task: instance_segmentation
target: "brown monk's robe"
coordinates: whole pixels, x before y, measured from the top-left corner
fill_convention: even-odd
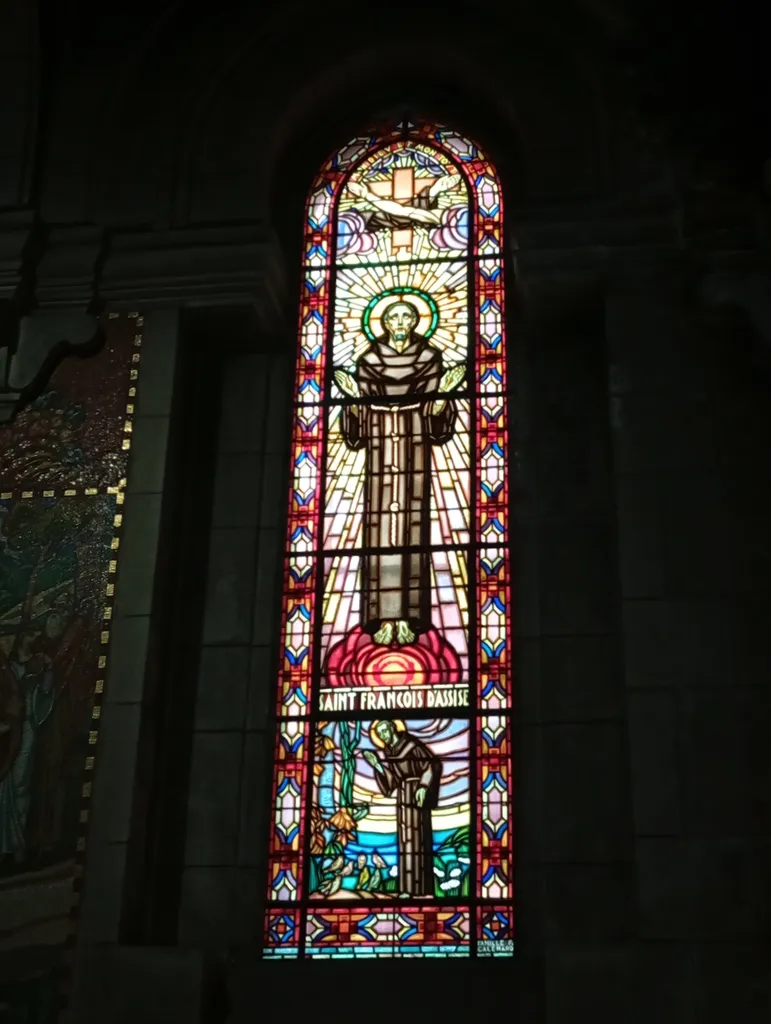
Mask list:
[[[342,434],[350,449],[366,448],[363,545],[369,548],[391,548],[388,553],[366,555],[363,559],[361,620],[365,632],[375,633],[385,620],[406,620],[416,633],[430,626],[430,564],[428,552],[404,552],[405,546],[426,546],[430,543],[431,445],[444,443],[453,436],[457,413],[453,401],[448,401],[438,416],[431,413],[434,399],[422,399],[422,394],[436,392],[443,372],[442,355],[422,337],[414,334],[407,348],[399,354],[380,337],[360,358],[354,375],[363,397],[384,398],[384,405],[364,403],[344,408],[341,419]]]
[[[399,735],[394,746],[386,749],[381,757],[384,772],[374,772],[379,788],[386,797],[396,795],[396,806],[398,849],[398,875],[399,891],[414,896],[434,896],[433,867],[433,841],[431,811],[437,806],[441,773],[441,763],[424,744],[405,731]],[[422,808],[415,803],[415,791],[421,787],[426,787],[426,795]]]

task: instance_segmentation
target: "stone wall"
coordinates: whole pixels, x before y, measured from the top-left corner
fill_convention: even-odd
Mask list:
[[[20,58],[5,60],[4,160],[0,187],[0,402],[10,409],[41,367],[13,383],[27,338],[47,356],[63,342],[88,344],[94,309],[141,309],[146,326],[106,693],[70,1017],[74,1024],[111,1020],[223,1020],[226,986],[235,1020],[249,1020],[269,997],[319,1018],[315,964],[268,971],[257,962],[281,571],[297,246],[305,191],[321,159],[373,117],[405,103],[458,125],[490,150],[503,176],[511,234],[509,308],[518,625],[517,954],[509,966],[452,965],[462,992],[403,964],[340,966],[337,980],[350,996],[408,984],[436,1016],[445,990],[448,1016],[478,999],[513,1007],[522,1022],[568,1024],[578,1020],[710,1024],[731,1015],[746,1024],[768,1019],[771,820],[768,742],[771,711],[769,393],[768,215],[758,188],[742,188],[675,144],[666,149],[631,101],[628,70],[611,43],[635,25],[605,5],[557,5],[504,6],[465,35],[425,22],[433,43],[421,67],[401,44],[401,24],[368,26],[362,5],[336,9],[337,58],[321,62],[294,6],[270,13],[234,2],[191,13],[184,5],[106,19],[56,10],[37,33],[34,17],[16,17],[1,43]],[[643,65],[661,68],[659,49]],[[39,76],[41,45],[49,79]]]
[[[233,354],[224,361],[205,606],[198,675],[178,937],[181,945],[221,949],[254,941],[259,932],[259,907],[264,884],[273,710],[285,512],[287,489],[291,359],[288,353]]]
[[[512,470],[517,536],[515,564],[518,617],[517,955],[509,970],[486,977],[485,985],[503,998],[514,988],[522,1020],[555,1024],[586,1018],[712,1022],[736,1005],[750,1023],[768,1006],[769,762],[764,753],[769,721],[769,480],[762,456],[771,430],[767,373],[753,329],[736,309],[706,311],[682,274],[654,267],[602,281],[593,273],[550,274],[520,266],[518,296],[509,324],[516,456]],[[193,1021],[218,978],[227,978],[236,1020],[252,1014],[255,984],[268,991],[277,979],[257,962],[270,763],[270,734],[286,476],[291,346],[250,333],[247,344],[225,346],[231,324],[226,313],[210,312],[201,339],[182,332],[188,346],[202,344],[208,405],[171,404],[178,312],[148,314],[141,397],[134,437],[111,661],[79,931],[80,951],[73,1006],[77,1021],[99,1020],[106,999],[124,990],[126,1013],[162,1014],[186,1005]],[[191,560],[200,583],[181,604],[182,623],[162,632],[170,586],[158,577]],[[200,543],[191,548],[174,512],[192,498]],[[152,841],[159,814],[174,822],[175,850]],[[190,464],[209,469],[192,491],[180,482]],[[371,985],[371,971],[356,965],[345,984]],[[194,385],[177,372],[177,397]],[[306,989],[292,985],[299,1013]],[[155,567],[159,542],[169,549]],[[157,760],[146,760],[148,735]],[[204,425],[190,434],[191,415]],[[157,861],[143,873],[136,863]]]
[[[767,367],[753,361],[753,341],[738,310],[707,316],[674,281],[651,274],[608,296],[606,320],[612,383],[610,396],[617,498],[625,680],[634,810],[639,941],[652,963],[666,962],[667,1013],[709,1023],[731,1013],[746,1021],[760,1020],[771,1004],[767,959],[771,906],[771,762],[765,752],[771,719],[771,647],[768,642],[771,489],[765,452],[771,433]]]

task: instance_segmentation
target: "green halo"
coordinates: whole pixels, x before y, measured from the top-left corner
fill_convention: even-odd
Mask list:
[[[396,298],[414,295],[419,297],[426,302],[431,312],[431,322],[423,334],[426,339],[430,338],[435,332],[438,326],[439,318],[439,312],[435,301],[431,295],[420,289],[410,286],[398,286],[383,291],[371,299],[364,312],[362,319],[362,327],[365,334],[370,341],[375,341],[375,336],[371,327],[371,315],[375,307],[382,299],[392,296]]]

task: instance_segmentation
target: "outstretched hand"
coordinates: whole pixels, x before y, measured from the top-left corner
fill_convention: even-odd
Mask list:
[[[364,751],[363,756],[376,772],[383,774],[385,774],[385,770],[383,764],[375,753],[371,751]]]
[[[462,381],[466,372],[466,367],[461,364],[448,368],[443,375],[439,383],[438,390],[443,393],[448,393],[456,389]]]
[[[335,381],[342,391],[350,397],[355,398],[360,397],[360,390],[358,384],[352,375],[342,370],[335,370],[334,375]]]
[[[349,182],[348,187],[349,191],[359,198],[366,199],[369,195],[369,189],[363,182]]]
[[[442,176],[433,184],[429,190],[429,196],[432,197],[455,187],[461,181],[460,174],[456,173]]]

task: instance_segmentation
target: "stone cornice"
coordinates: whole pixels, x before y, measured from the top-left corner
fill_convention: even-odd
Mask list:
[[[29,303],[38,308],[67,307],[85,309],[106,305],[115,308],[132,306],[253,304],[267,327],[281,319],[287,303],[285,260],[273,231],[265,222],[196,226],[169,230],[103,229],[96,226],[35,226],[29,213],[0,214],[0,299],[16,300],[26,282],[26,296],[19,308],[27,313]],[[700,269],[759,266],[765,260],[762,249],[683,237],[680,213],[671,209],[631,212],[577,206],[570,209],[509,209],[510,241],[522,273],[572,272],[577,269],[604,274],[620,267],[686,262]]]
[[[717,248],[687,245],[640,245],[631,243],[624,245],[567,245],[563,247],[529,248],[518,245],[514,248],[513,255],[519,274],[545,277],[571,275],[578,272],[599,277],[608,282],[627,279],[644,269],[650,282],[652,273],[658,272],[661,276],[680,271],[699,277],[717,272],[725,271],[740,274],[769,273],[769,260],[764,250],[753,248]]]
[[[202,226],[171,230],[119,230],[86,225],[62,226],[36,224],[30,213],[0,214],[0,300],[17,301],[26,313],[28,305],[37,308],[77,307],[85,310],[96,305],[133,306],[253,303],[269,323],[280,313],[284,299],[284,267],[276,237],[267,225],[259,223],[217,226]],[[18,302],[23,283],[34,282],[34,294]]]
[[[678,214],[670,208],[631,213],[600,208],[574,206],[555,211],[545,208],[510,210],[507,218],[509,230],[515,235],[519,248],[523,250],[554,251],[599,250],[636,248],[641,249],[668,249],[680,245],[680,231]]]
[[[114,233],[105,247],[97,285],[99,297],[111,307],[131,305],[143,308],[156,305],[201,305],[247,303],[255,305],[265,326],[272,327],[281,316],[285,295],[283,260],[275,236],[265,225],[249,225],[201,227],[161,231]]]
[[[156,306],[254,306],[262,329],[271,333],[286,321],[292,298],[286,295],[284,262],[276,236],[265,222],[198,226],[176,229],[108,230],[93,226],[42,226],[27,212],[0,215],[0,296],[10,314],[0,320],[0,399],[6,418],[42,385],[58,359],[74,346],[86,345],[95,338],[96,322],[92,314],[102,309],[145,308]],[[519,282],[527,289],[557,279],[580,279],[594,288],[599,284],[612,288],[635,280],[640,270],[648,288],[658,273],[662,279],[687,273],[700,277],[719,271],[769,274],[764,249],[723,245],[714,237],[696,242],[683,236],[677,212],[670,210],[623,212],[576,207],[572,210],[510,210],[510,244]]]
[[[6,299],[0,323],[0,422],[8,419],[45,385],[59,359],[74,348],[98,343],[96,312],[105,307],[146,309],[155,306],[250,305],[255,308],[262,329],[272,332],[281,321],[284,296],[283,269],[276,239],[264,225],[210,226],[179,230],[111,232],[92,226],[42,227],[29,214],[0,216],[0,302]]]
[[[0,213],[0,301],[12,301],[16,299],[23,281],[25,269],[25,253],[33,236],[34,228],[34,214],[25,210]]]
[[[35,298],[37,307],[42,309],[68,307],[83,309],[91,307],[96,297],[97,277],[100,258],[104,242],[104,233],[98,228],[89,226],[50,229],[47,234],[45,248],[35,270]]]

